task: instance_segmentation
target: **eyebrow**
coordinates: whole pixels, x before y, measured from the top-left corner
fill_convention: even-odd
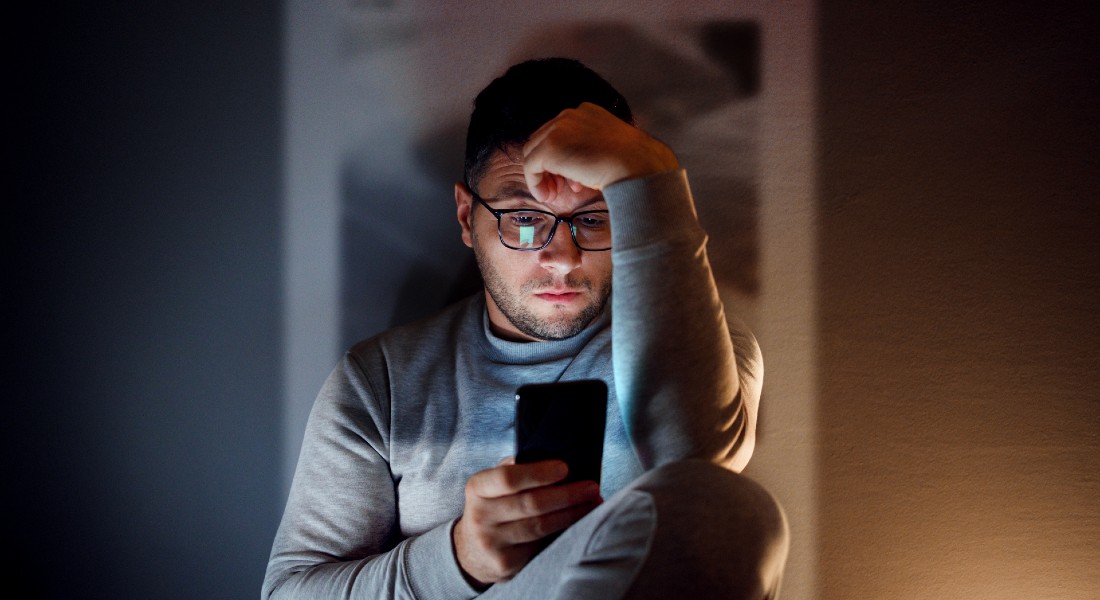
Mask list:
[[[542,211],[550,208],[537,201],[525,186],[506,184],[493,199],[504,201],[530,201],[540,206]],[[574,212],[578,212],[592,205],[605,201],[602,193],[594,196],[590,199],[577,206]]]
[[[505,184],[495,197],[498,199],[517,199],[530,200],[535,201],[534,197],[526,187],[516,184]]]

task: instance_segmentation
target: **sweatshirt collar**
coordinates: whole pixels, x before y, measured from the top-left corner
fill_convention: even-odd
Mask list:
[[[479,320],[482,333],[479,339],[483,351],[491,361],[508,364],[533,364],[575,356],[596,335],[610,325],[611,317],[611,304],[609,300],[604,309],[586,328],[576,335],[566,339],[560,340],[521,342],[503,339],[492,332],[485,302],[484,292],[479,292],[470,306],[470,313],[467,317]]]

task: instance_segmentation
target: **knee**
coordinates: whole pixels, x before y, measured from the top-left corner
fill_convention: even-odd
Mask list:
[[[786,535],[786,520],[781,507],[772,495],[762,486],[749,478],[707,461],[697,460],[685,460],[667,464],[648,472],[628,487],[652,495],[659,510],[686,516],[696,516],[709,520],[717,519],[731,525],[742,520],[748,525],[772,535]]]
[[[648,494],[653,498],[657,525],[646,564],[632,588],[637,592],[630,597],[646,597],[647,590],[659,590],[657,598],[672,593],[691,593],[694,600],[705,598],[763,598],[778,587],[789,544],[789,530],[783,510],[770,493],[751,479],[708,462],[691,460],[671,463],[649,472],[629,487]]]

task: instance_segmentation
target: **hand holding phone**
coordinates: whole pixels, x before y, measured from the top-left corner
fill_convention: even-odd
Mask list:
[[[516,463],[527,463],[550,459],[564,460],[570,469],[563,483],[587,480],[600,482],[608,393],[606,383],[598,380],[575,381],[524,385],[516,391]]]
[[[565,484],[561,481],[566,475],[566,465],[553,461],[519,464],[506,461],[499,465],[476,473],[466,482],[464,514],[457,521],[452,532],[455,554],[461,569],[476,588],[483,589],[492,583],[510,579],[561,532],[591,512],[601,501],[598,483],[586,481]]]

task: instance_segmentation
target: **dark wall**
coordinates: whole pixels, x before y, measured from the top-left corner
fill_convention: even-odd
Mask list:
[[[820,5],[819,206],[820,476],[821,598],[1092,598],[1100,584],[1095,566],[1100,555],[1100,377],[1098,373],[1100,274],[1100,111],[1100,12],[1090,3],[953,2],[943,3],[874,3],[827,0]]]
[[[47,4],[8,23],[18,46],[13,56],[16,193],[5,201],[9,273],[4,286],[8,309],[11,393],[5,418],[5,459],[11,464],[5,494],[15,506],[5,517],[7,584],[24,581],[34,598],[256,598],[282,502],[279,481],[280,393],[280,5],[273,0],[239,2],[162,3],[147,2]]]

